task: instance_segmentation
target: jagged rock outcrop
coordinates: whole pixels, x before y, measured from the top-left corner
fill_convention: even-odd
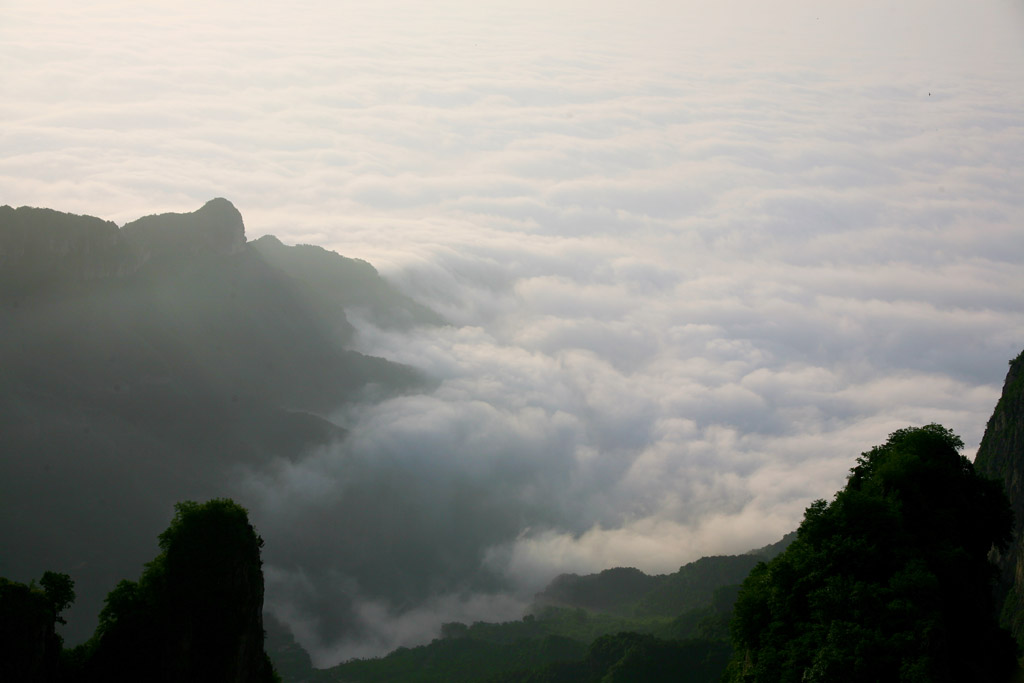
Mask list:
[[[177,513],[169,528],[159,536],[162,553],[148,565],[138,582],[122,581],[108,597],[94,641],[80,648],[81,669],[70,674],[82,682],[150,681],[172,683],[189,680],[195,683],[270,683],[274,680],[273,669],[265,652],[262,613],[264,586],[260,555],[262,541],[249,522],[246,511],[228,499],[215,499],[203,504],[188,502],[177,505]]]
[[[242,249],[246,243],[244,224],[241,214],[231,202],[222,198],[215,198],[193,213],[170,213],[148,216],[126,224],[122,229],[126,237],[141,248],[148,258],[179,258],[185,256],[197,256],[206,254],[225,255],[236,253]]]
[[[988,423],[975,460],[975,467],[981,475],[1002,482],[1014,513],[1015,525],[1013,540],[1005,553],[994,553],[1000,572],[999,598],[1003,600],[1001,619],[1003,625],[1010,629],[1020,645],[1024,646],[1024,351],[1012,360],[1004,384],[1002,394]]]

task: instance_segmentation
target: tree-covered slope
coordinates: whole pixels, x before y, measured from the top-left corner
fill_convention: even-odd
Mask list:
[[[443,626],[441,636],[428,645],[398,650],[380,658],[347,662],[324,670],[312,671],[307,659],[295,656],[295,644],[278,633],[275,643],[289,663],[279,669],[287,683],[303,681],[364,683],[383,681],[599,681],[614,671],[613,680],[670,680],[717,681],[732,651],[727,627],[740,583],[757,563],[779,554],[792,538],[787,539],[743,555],[705,557],[685,565],[672,574],[650,576],[634,568],[616,568],[589,575],[562,574],[537,595],[530,612],[521,620],[502,622],[447,623]]]
[[[535,597],[535,608],[540,609],[547,606],[582,608],[594,612],[637,617],[675,617],[688,610],[709,605],[715,590],[728,585],[739,584],[758,562],[772,558],[785,548],[792,536],[788,536],[777,543],[742,555],[704,557],[682,566],[675,573],[662,575],[648,575],[635,568],[613,568],[591,575],[561,574]]]
[[[996,568],[987,560],[990,547],[1005,548],[1013,519],[1001,485],[977,475],[972,464],[958,452],[964,444],[952,432],[935,424],[893,432],[886,443],[862,454],[846,485],[830,503],[820,499],[808,508],[795,541],[776,560],[757,566],[744,583],[735,607],[731,628],[736,649],[728,680],[765,683],[780,681],[832,682],[843,681],[1008,681],[1016,669],[1015,650],[1010,634],[997,625],[992,594]]]
[[[577,641],[559,636],[547,636],[535,639],[524,639],[509,643],[500,643],[472,638],[450,638],[436,640],[428,645],[412,648],[400,648],[383,658],[366,660],[354,660],[315,673],[310,680],[314,683],[466,683],[484,681],[511,671],[530,670],[556,662],[569,662],[586,656],[587,646]]]

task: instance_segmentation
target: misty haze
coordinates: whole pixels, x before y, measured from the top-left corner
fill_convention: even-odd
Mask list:
[[[731,626],[734,603],[753,612],[769,582],[756,566],[816,567],[830,546],[814,520],[845,520],[839,503],[891,482],[888,458],[965,459],[962,501],[1002,499],[972,477],[1006,480],[1009,508],[1024,515],[1024,496],[1013,488],[1016,367],[1024,340],[1024,9],[1010,2],[809,3],[483,3],[221,3],[205,9],[117,2],[99,7],[5,2],[0,36],[0,438],[0,595],[45,595],[64,648],[114,660],[111,592],[126,578],[140,601],[177,554],[199,553],[180,530],[222,514],[227,536],[251,524],[244,551],[263,560],[240,600],[261,601],[268,657],[284,681],[415,680],[428,657],[471,681],[567,680],[619,668],[640,681],[624,653],[644,651],[643,666],[670,661],[692,681],[739,675],[777,680],[731,659],[741,650],[763,663],[765,641]],[[1003,551],[999,568],[978,560],[976,605],[1013,600],[1017,535],[1006,545],[996,504],[971,533]],[[1024,617],[987,638],[1024,642]],[[253,678],[270,674],[258,657],[241,667]],[[388,675],[355,660],[387,656]],[[65,598],[61,575],[74,581],[74,600]]]

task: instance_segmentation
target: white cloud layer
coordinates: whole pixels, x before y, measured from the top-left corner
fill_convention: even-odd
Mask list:
[[[121,222],[159,211],[191,211],[213,196],[228,196],[243,212],[250,237],[272,232],[287,242],[314,242],[366,260],[455,324],[409,336],[361,327],[363,349],[424,368],[442,381],[432,395],[404,397],[337,416],[353,431],[347,443],[243,473],[237,488],[268,541],[268,605],[291,622],[322,664],[428,638],[444,620],[506,617],[554,573],[628,565],[662,573],[705,554],[743,551],[775,540],[798,523],[805,505],[838,489],[855,456],[905,425],[940,421],[977,447],[1008,360],[1024,347],[1024,9],[1009,0],[822,3],[689,2],[351,3],[33,3],[5,2],[0,39],[0,201],[96,215]]]

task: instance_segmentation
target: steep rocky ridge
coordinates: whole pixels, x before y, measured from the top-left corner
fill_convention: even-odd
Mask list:
[[[1005,554],[995,553],[1000,572],[1000,597],[1003,601],[1002,618],[1003,624],[1010,629],[1020,645],[1024,646],[1024,351],[1010,362],[1001,396],[987,425],[975,462],[978,472],[984,476],[1001,481],[1014,512],[1015,524],[1013,539]]]
[[[190,213],[171,213],[148,216],[126,224],[121,231],[150,258],[167,259],[184,256],[213,255],[226,255],[236,253],[244,248],[246,241],[243,218],[237,208],[226,199],[216,198],[209,201],[197,211]]]
[[[100,219],[43,209],[0,207],[0,469],[0,494],[6,513],[0,517],[0,576],[36,576],[45,569],[73,570],[80,590],[65,634],[73,643],[88,635],[106,590],[145,561],[149,534],[177,499],[222,496],[238,472],[344,438],[345,431],[329,418],[344,403],[373,400],[429,387],[429,380],[415,369],[353,351],[354,329],[346,317],[346,301],[357,301],[372,312],[362,317],[389,326],[392,316],[415,325],[437,322],[436,315],[397,292],[367,264],[310,249],[246,242],[243,218],[229,201],[215,198],[194,213],[148,216],[121,228]]]
[[[444,320],[432,310],[403,295],[380,276],[372,265],[364,260],[348,258],[318,246],[310,245],[286,246],[275,237],[267,235],[250,243],[267,263],[292,277],[302,287],[309,297],[325,310],[339,309],[348,312],[357,312],[379,326],[405,329],[418,325],[444,325]]]
[[[161,553],[149,563],[138,581],[121,581],[108,597],[95,637],[75,651],[67,678],[82,683],[113,683],[144,680],[171,683],[181,681],[217,683],[270,683],[274,678],[271,663],[265,652],[262,613],[264,586],[260,554],[263,542],[249,522],[246,511],[229,499],[215,499],[202,504],[191,502],[180,503],[170,527],[159,536]]]
[[[15,304],[28,295],[108,277],[123,275],[137,269],[143,260],[142,256],[115,224],[93,217],[73,215],[52,210],[23,207],[16,209],[9,206],[0,206],[0,300],[10,305]]]

